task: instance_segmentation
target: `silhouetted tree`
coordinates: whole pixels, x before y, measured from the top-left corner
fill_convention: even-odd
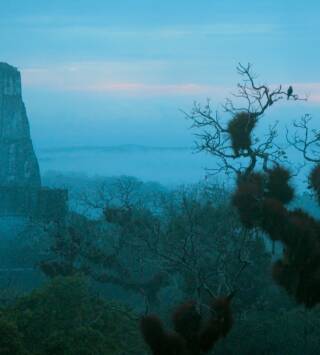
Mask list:
[[[161,321],[157,316],[149,315],[142,318],[141,323],[141,329],[145,342],[148,344],[154,355],[199,355],[207,353],[212,349],[218,340],[226,336],[232,327],[233,320],[230,308],[230,303],[233,296],[232,294],[227,297],[221,297],[213,301],[209,308],[209,315],[206,320],[197,308],[197,304],[193,302],[186,303],[178,307],[173,314],[172,320],[174,327],[174,331],[167,331]]]
[[[147,299],[149,305],[154,305],[158,304],[158,292],[167,285],[168,275],[159,268],[146,275],[137,274],[136,267],[130,259],[134,256],[139,256],[143,251],[130,249],[136,238],[137,233],[147,233],[144,223],[152,223],[151,219],[152,215],[142,216],[136,211],[119,208],[104,208],[104,217],[108,223],[117,228],[101,228],[101,221],[93,221],[78,215],[74,215],[69,225],[62,229],[57,228],[52,231],[51,243],[48,253],[39,264],[41,271],[50,278],[54,278],[58,276],[70,276],[81,274],[88,276],[100,283],[117,286],[126,291],[136,293]],[[142,262],[142,256],[137,262]]]
[[[320,222],[301,209],[290,209],[288,205],[294,197],[294,190],[290,182],[293,173],[284,166],[288,163],[286,153],[275,141],[277,130],[275,126],[262,138],[255,135],[255,126],[262,118],[267,109],[276,102],[284,99],[293,100],[300,100],[291,87],[285,92],[280,85],[276,90],[264,85],[257,85],[250,64],[246,67],[239,65],[238,69],[239,73],[245,79],[238,85],[239,91],[236,98],[245,99],[246,107],[237,108],[232,100],[227,100],[225,107],[225,113],[231,114],[231,118],[225,129],[217,114],[213,116],[209,105],[203,109],[197,104],[192,114],[187,116],[193,121],[193,126],[204,130],[200,133],[199,149],[207,151],[219,158],[221,163],[218,170],[228,172],[232,171],[236,173],[236,187],[232,201],[234,205],[238,210],[241,221],[249,229],[259,228],[263,231],[274,241],[280,241],[284,247],[283,257],[273,264],[273,276],[276,282],[280,285],[299,302],[310,308],[320,302]],[[304,131],[304,137],[300,138],[297,133],[291,141],[294,146],[302,152],[306,160],[319,163],[319,159],[309,156],[308,148],[319,143],[319,133],[313,130],[314,138],[309,137],[308,117],[304,117],[296,126]],[[319,165],[316,165],[311,172],[309,180],[311,189],[319,196]]]

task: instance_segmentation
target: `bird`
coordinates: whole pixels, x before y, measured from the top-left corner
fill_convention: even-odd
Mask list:
[[[289,100],[289,99],[292,95],[293,94],[293,90],[292,86],[289,86],[288,90],[287,91],[287,100]]]

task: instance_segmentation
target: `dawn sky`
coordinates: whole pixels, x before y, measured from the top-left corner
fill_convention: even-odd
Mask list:
[[[139,0],[105,1],[101,0],[35,1],[1,0],[0,35],[0,59],[18,67],[22,71],[24,97],[27,107],[33,136],[36,147],[57,146],[133,144],[162,145],[189,145],[193,138],[179,109],[188,110],[195,99],[204,101],[209,96],[214,103],[219,103],[234,88],[238,78],[235,69],[238,62],[251,62],[263,81],[272,84],[293,84],[298,92],[309,94],[309,102],[289,108],[280,107],[274,116],[284,115],[286,119],[297,118],[306,111],[320,119],[320,25],[319,18],[320,2],[316,0],[304,1],[239,1]]]

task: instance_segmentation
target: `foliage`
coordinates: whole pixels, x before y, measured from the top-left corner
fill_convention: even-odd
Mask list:
[[[291,210],[287,205],[293,200],[294,190],[290,182],[291,174],[284,164],[288,163],[286,153],[275,141],[277,134],[276,126],[264,135],[262,142],[256,135],[254,140],[255,124],[261,121],[268,109],[276,102],[282,100],[300,100],[299,96],[294,94],[291,85],[286,92],[280,86],[274,89],[265,85],[257,85],[250,65],[246,66],[238,65],[238,71],[244,80],[238,84],[238,93],[236,97],[244,100],[247,109],[239,108],[230,98],[224,107],[225,112],[233,116],[229,122],[227,130],[217,117],[212,116],[210,105],[203,109],[198,106],[189,117],[194,122],[194,126],[205,132],[200,134],[200,149],[207,151],[218,157],[222,163],[220,170],[236,172],[236,187],[232,201],[239,213],[240,219],[244,226],[250,230],[260,229],[268,235],[272,241],[280,241],[284,247],[284,252],[280,259],[274,262],[272,275],[275,281],[294,297],[297,302],[309,307],[313,307],[320,302],[320,221],[315,219],[305,211],[298,209]],[[317,145],[319,137],[314,130],[314,139],[310,140],[309,135],[308,119],[306,117],[297,127],[303,130],[306,135],[301,140],[296,134],[291,144],[297,149],[303,152],[304,159],[315,162],[318,160],[309,158],[308,151],[313,144]],[[309,180],[310,186],[314,191],[315,195],[319,195],[319,168],[317,164],[311,172]]]
[[[319,310],[314,310],[310,311],[300,307],[287,309],[283,308],[279,309],[253,309],[241,318],[237,319],[235,328],[233,327],[227,338],[218,343],[215,349],[215,354],[220,355],[257,354],[275,355],[288,354],[292,355],[309,354],[314,354],[318,353],[320,324],[319,319]]]
[[[118,203],[108,204],[102,211],[102,220],[91,221],[83,217],[77,216],[67,230],[54,236],[50,254],[41,264],[42,271],[52,277],[56,275],[73,275],[79,273],[84,273],[100,283],[121,287],[124,294],[136,293],[145,304],[155,310],[162,306],[166,307],[163,296],[161,305],[159,301],[160,294],[171,292],[170,298],[180,302],[182,298],[193,298],[200,302],[205,301],[208,294],[229,294],[235,287],[241,292],[245,289],[252,289],[254,283],[257,289],[263,288],[263,278],[255,277],[260,274],[256,272],[251,277],[247,277],[252,271],[252,260],[259,257],[262,274],[269,264],[269,256],[265,249],[262,237],[256,233],[249,233],[241,226],[235,210],[230,204],[229,192],[209,183],[178,189],[173,191],[154,195],[152,206],[149,200],[148,205],[136,199],[122,201],[120,195],[114,195]]]
[[[207,353],[213,348],[217,341],[226,336],[229,332],[232,326],[233,322],[230,306],[232,296],[221,297],[213,301],[209,308],[209,316],[205,321],[203,315],[198,311],[197,306],[193,301],[182,305],[177,308],[173,315],[174,332],[169,332],[165,330],[163,325],[159,318],[155,316],[146,316],[141,319],[141,330],[145,341],[151,349],[154,355],[199,355]]]
[[[230,135],[232,147],[235,154],[238,156],[240,151],[245,151],[251,148],[252,143],[252,139],[251,135],[257,121],[255,115],[247,112],[239,112],[229,121],[228,126],[228,131]]]
[[[106,302],[96,297],[91,296],[86,282],[80,277],[67,277],[65,278],[56,278],[49,284],[20,299],[17,303],[3,311],[5,317],[15,324],[22,337],[24,345],[32,354],[42,354],[87,355],[92,354],[96,355],[113,354],[139,354],[139,337],[137,333],[137,319],[129,309],[119,304]]]
[[[0,323],[0,353],[3,355],[27,355],[29,354],[25,349],[23,345],[23,341],[21,333],[18,330],[16,325],[12,322],[5,319],[1,314]]]

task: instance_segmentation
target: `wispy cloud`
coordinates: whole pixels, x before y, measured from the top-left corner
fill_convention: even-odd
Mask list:
[[[91,87],[98,86],[106,83],[123,82],[132,82],[153,80],[166,69],[167,63],[162,61],[134,60],[127,60],[123,61],[101,61],[75,62],[67,63],[60,65],[52,65],[22,68],[21,70],[24,84],[28,86],[37,87],[45,87],[53,89],[66,90],[71,90],[72,88]]]
[[[80,36],[84,35],[87,37],[91,36],[97,38],[113,38],[117,39],[124,38],[142,38],[175,39],[187,37],[227,36],[259,35],[277,33],[281,32],[281,28],[272,24],[258,23],[254,24],[244,23],[239,24],[229,23],[217,23],[217,24],[189,26],[165,27],[141,28],[140,29],[134,28],[119,28],[103,26],[88,26],[84,25],[72,26],[66,26],[59,28],[53,28],[52,31],[60,32],[61,30],[65,35]]]
[[[293,83],[292,85],[294,89],[299,95],[306,96],[309,102],[313,103],[320,104],[320,82],[315,82],[311,83]]]
[[[220,100],[229,95],[232,90],[228,85],[218,85],[212,82],[202,82],[182,80],[176,81],[170,79],[167,71],[169,64],[162,61],[135,61],[113,61],[91,62],[67,63],[65,65],[48,67],[26,68],[22,69],[24,86],[50,89],[58,91],[79,92],[83,92],[112,95],[121,96],[158,96],[189,95],[207,97],[215,97]],[[313,103],[320,104],[320,82],[307,83],[303,82],[297,82],[291,84],[297,94],[308,97],[308,102]],[[284,87],[289,86],[289,84],[284,84]]]
[[[204,85],[193,83],[169,84],[160,84],[132,83],[120,82],[118,83],[99,83],[95,85],[83,86],[75,87],[71,87],[70,90],[77,91],[91,92],[98,93],[121,94],[138,96],[141,95],[145,96],[190,95],[208,95],[216,93],[221,93],[227,90],[226,88],[218,86],[210,85]]]
[[[105,25],[105,20],[97,16],[93,17],[87,16],[63,16],[39,15],[33,16],[27,15],[9,19],[1,18],[0,23],[2,26],[18,28],[19,26],[25,30],[44,31],[57,34],[61,33],[65,36],[86,36],[110,38],[171,38],[178,38],[194,36],[228,36],[259,35],[275,33],[279,33],[283,28],[273,23],[266,23],[247,21],[206,23],[171,26],[162,25],[148,26],[143,25],[143,23],[139,26],[115,26]]]
[[[119,96],[159,96],[188,95],[199,95],[208,96],[217,95],[221,96],[227,93],[227,88],[222,86],[208,85],[193,83],[158,84],[138,82],[99,82],[90,84],[84,83],[79,83],[65,82],[63,78],[51,78],[47,82],[47,78],[40,80],[26,80],[24,84],[28,87],[33,87],[50,89],[59,91],[104,94]]]
[[[222,86],[192,82],[183,81],[175,82],[171,80],[166,80],[165,76],[160,74],[166,69],[166,63],[158,61],[125,61],[123,62],[96,62],[74,63],[67,64],[59,67],[49,67],[27,68],[22,69],[23,85],[29,87],[51,89],[56,91],[83,92],[112,95],[147,96],[198,95],[211,95],[221,93],[226,93],[226,88]]]

